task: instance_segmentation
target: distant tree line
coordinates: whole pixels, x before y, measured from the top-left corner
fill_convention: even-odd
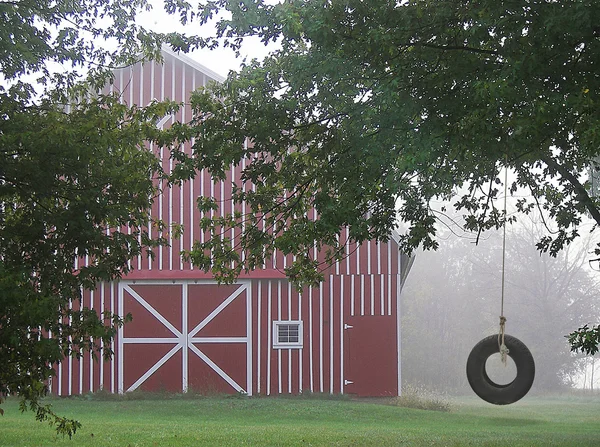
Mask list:
[[[438,251],[419,253],[403,292],[402,303],[402,370],[404,383],[453,392],[468,391],[465,369],[466,359],[473,346],[483,337],[498,332],[501,298],[502,236],[498,231],[475,245],[471,239],[449,235],[447,240],[442,242]],[[597,321],[600,311],[600,275],[590,268],[586,244],[570,246],[555,257],[537,251],[533,243],[542,233],[540,226],[530,222],[525,225],[507,228],[504,313],[507,319],[506,332],[519,338],[529,347],[536,361],[536,375],[533,391],[548,391],[573,386],[587,361],[583,355],[572,353],[565,335],[571,332],[582,323]]]

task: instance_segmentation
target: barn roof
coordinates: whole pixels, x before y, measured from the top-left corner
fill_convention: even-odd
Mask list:
[[[179,60],[184,63],[190,66],[196,70],[215,80],[219,82],[223,82],[226,78],[212,70],[188,56],[174,51],[168,46],[163,46],[162,51],[164,55],[167,55]]]

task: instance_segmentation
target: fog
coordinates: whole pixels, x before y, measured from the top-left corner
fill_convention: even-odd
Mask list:
[[[471,238],[457,236],[448,231],[441,233],[440,247],[436,252],[418,252],[402,294],[402,386],[420,387],[450,394],[471,394],[465,371],[467,358],[474,345],[487,335],[498,334],[502,292],[502,232],[486,234],[476,246]],[[571,353],[565,335],[585,324],[597,324],[600,313],[600,274],[589,261],[595,257],[591,251],[593,242],[587,234],[555,258],[537,251],[535,244],[547,231],[543,226],[529,220],[524,224],[507,226],[504,307],[504,314],[507,319],[506,333],[518,338],[528,346],[536,362],[536,377],[530,393],[557,392],[572,387],[591,386],[590,366],[593,359]],[[488,359],[488,374],[500,383],[508,383],[516,373],[515,365],[502,366],[499,357]],[[596,375],[594,387],[600,387],[600,374]]]

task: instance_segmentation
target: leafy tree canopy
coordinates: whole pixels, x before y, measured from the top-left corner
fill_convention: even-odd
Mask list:
[[[114,279],[127,272],[128,260],[162,241],[150,241],[145,229],[155,190],[152,178],[161,173],[155,156],[145,149],[145,142],[159,139],[168,145],[168,137],[160,136],[152,123],[177,106],[169,103],[156,103],[142,109],[123,105],[117,95],[106,96],[90,94],[110,79],[112,68],[159,55],[162,42],[169,42],[175,49],[196,47],[201,41],[176,34],[162,35],[146,31],[134,22],[137,12],[148,7],[144,0],[123,2],[86,0],[48,1],[0,1],[0,68],[3,80],[0,90],[0,403],[8,393],[22,397],[22,409],[32,408],[39,420],[48,420],[56,425],[59,432],[71,436],[80,424],[57,415],[39,400],[46,392],[46,380],[53,375],[52,366],[68,355],[79,356],[85,349],[111,356],[110,342],[123,318],[109,313],[99,315],[94,311],[71,303],[81,301],[81,290],[93,288],[97,281]]]
[[[273,248],[296,257],[286,273],[298,283],[315,281],[316,261],[310,257],[311,247],[329,247],[329,259],[341,256],[342,228],[349,228],[349,239],[359,241],[374,238],[385,240],[401,220],[409,227],[401,237],[401,246],[409,252],[420,244],[427,248],[436,248],[436,213],[431,203],[442,200],[464,216],[464,228],[477,232],[501,226],[506,217],[493,201],[503,194],[502,168],[507,167],[515,174],[508,187],[511,193],[519,192],[518,211],[527,214],[539,209],[553,220],[555,229],[537,243],[538,249],[555,254],[579,235],[581,221],[588,215],[600,224],[599,199],[590,195],[583,174],[600,152],[600,9],[594,0],[499,2],[495,1],[373,0],[322,1],[290,0],[275,4],[259,0],[235,1],[215,0],[194,10],[188,5],[178,5],[178,12],[187,18],[199,17],[201,24],[219,16],[217,38],[236,49],[247,36],[258,36],[265,43],[276,42],[280,47],[262,61],[251,61],[210,92],[198,92],[193,101],[197,110],[195,154],[185,163],[217,173],[247,157],[253,161],[245,166],[244,177],[257,187],[237,189],[236,199],[247,204],[252,213],[204,223],[206,227],[238,226],[245,233],[238,248],[215,237],[188,253],[196,265],[216,268],[228,280],[243,270],[260,264]],[[314,207],[317,212],[316,221],[306,212]],[[240,248],[246,253],[242,258],[234,252]]]

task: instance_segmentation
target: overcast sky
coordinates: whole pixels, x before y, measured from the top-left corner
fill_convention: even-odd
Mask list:
[[[219,48],[215,50],[199,50],[188,54],[188,56],[219,74],[226,76],[230,70],[238,70],[244,56],[250,60],[254,58],[262,59],[273,46],[267,48],[257,39],[247,39],[241,51],[242,55],[240,58],[236,58],[234,53],[231,49]],[[152,0],[153,7],[153,11],[140,13],[138,21],[145,28],[164,33],[173,32],[184,32],[189,35],[199,35],[205,37],[215,34],[214,26],[206,25],[202,27],[197,24],[189,24],[184,27],[179,22],[177,17],[166,13],[163,8],[163,4],[162,0]]]

